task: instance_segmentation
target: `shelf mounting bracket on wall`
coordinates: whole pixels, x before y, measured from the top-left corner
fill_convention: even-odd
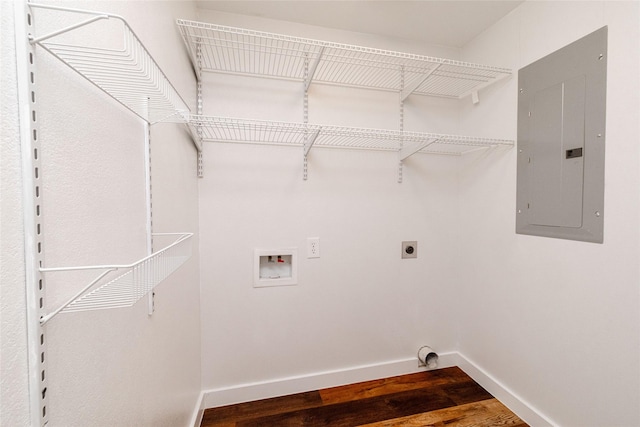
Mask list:
[[[401,101],[405,101],[408,96],[412,93],[422,84],[439,68],[440,68],[441,64],[438,64],[427,72],[423,74],[417,78],[407,87],[401,89]],[[403,87],[404,85],[404,78],[403,80]]]
[[[438,139],[430,140],[403,146],[398,152],[398,156],[400,163],[406,159],[416,153],[433,144],[438,142]]]
[[[14,17],[16,41],[16,74],[21,155],[24,241],[25,295],[30,422],[31,427],[46,425],[49,419],[47,387],[49,375],[47,374],[48,358],[45,331],[39,321],[44,312],[44,306],[46,295],[46,282],[39,268],[44,261],[44,233],[42,197],[41,136],[40,136],[37,86],[39,81],[36,64],[35,45],[30,42],[35,31],[35,17],[28,3],[23,0],[14,4]]]
[[[474,105],[479,103],[479,97],[477,89],[476,91],[472,91],[471,94],[472,102]]]
[[[315,132],[308,137],[304,144],[304,153],[305,159],[307,156],[311,149],[320,133],[322,129],[320,126]]]
[[[197,80],[196,84],[197,94],[197,113],[200,117],[203,113],[202,78],[201,80],[202,70],[202,45],[200,39],[196,43],[196,53],[197,63],[196,68]],[[196,145],[199,146],[197,157],[197,174],[200,179],[204,176],[204,171],[202,145],[202,133],[199,127],[195,130],[195,135],[192,131],[192,137],[195,142],[197,139]]]
[[[401,64],[400,69],[400,81],[399,112],[399,130],[402,134],[404,131],[404,101],[408,95],[404,96],[405,80],[405,66]],[[403,165],[402,161],[398,161],[398,177],[397,182],[402,184],[403,180]],[[404,145],[404,138],[400,138],[399,143],[399,150],[402,150]],[[414,87],[414,89],[418,86],[419,84]]]
[[[312,78],[309,67],[309,52],[304,52],[304,62],[303,79],[304,83],[303,100],[303,123],[306,127],[308,123],[308,88]],[[308,135],[305,139],[303,147],[304,147],[303,154],[303,179],[305,182],[308,178],[308,154],[317,136],[317,132],[311,143]],[[314,63],[314,72],[321,56],[319,54]],[[308,131],[304,132],[308,133]]]
[[[471,89],[467,91],[460,94],[459,99],[463,98],[470,95],[472,99],[473,104],[478,104],[479,100],[478,94],[480,90],[484,89],[484,88],[494,84],[499,81],[503,80],[511,76],[510,72],[509,74],[501,74],[491,81],[487,81],[483,83],[476,85]]]
[[[320,62],[325,49],[324,45],[320,49],[316,58],[311,66],[311,68],[306,72],[304,84],[305,84],[305,92],[308,91],[310,85],[312,81],[318,66]]]

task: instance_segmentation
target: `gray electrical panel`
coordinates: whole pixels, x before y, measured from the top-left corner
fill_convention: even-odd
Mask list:
[[[602,243],[604,211],[604,177],[607,41],[607,27],[603,27],[575,42],[519,70],[517,196],[516,233]]]

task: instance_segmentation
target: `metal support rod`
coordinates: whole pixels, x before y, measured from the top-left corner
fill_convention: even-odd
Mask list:
[[[308,89],[312,81],[315,74],[317,68],[322,57],[323,53],[325,49],[325,46],[322,46],[319,51],[317,56],[309,71],[305,74],[305,92],[309,90]]]
[[[116,268],[110,268],[103,272],[80,291],[77,293],[58,308],[52,312],[48,314],[41,317],[40,322],[41,326],[45,324],[50,320],[73,302],[82,295],[110,272],[117,270]]]
[[[146,209],[146,215],[147,255],[151,255],[153,252],[153,227],[152,204],[151,159],[151,142],[150,127],[148,123],[144,122],[145,133],[144,144],[145,189]]]
[[[147,255],[153,254],[153,227],[152,204],[152,194],[151,171],[151,140],[150,127],[148,123],[144,122],[145,134],[144,145],[145,159],[145,185],[146,207],[147,248]],[[151,316],[153,314],[154,308],[153,292],[150,292],[148,298],[148,315]]]
[[[421,85],[425,81],[439,68],[441,64],[438,64],[426,73],[420,76],[415,80],[406,88],[401,88],[401,101],[403,101]],[[403,77],[404,73],[403,71]],[[403,80],[404,81],[404,76]],[[403,69],[404,70],[404,66]]]
[[[405,69],[403,64],[400,69],[400,82],[399,117],[399,128],[400,132],[404,132],[404,101],[406,97],[403,97],[404,86],[405,82]],[[403,164],[401,160],[398,163],[398,178],[397,182],[402,184],[403,180]],[[403,148],[404,142],[402,137],[399,142],[399,153]]]
[[[461,99],[469,95],[472,95],[474,91],[476,93],[480,90],[497,82],[506,78],[511,77],[511,74],[503,74],[491,79],[487,79],[487,81],[483,83],[477,85],[472,89],[460,94],[458,98]]]
[[[307,82],[310,81],[309,74],[309,56],[308,52],[305,52],[304,65],[304,79],[305,83],[303,95],[303,122],[305,126],[308,125],[308,86]],[[305,141],[303,152],[303,179],[305,182],[308,178],[308,153],[311,147],[310,144],[307,150],[307,145]],[[306,141],[309,137],[308,132],[306,129]]]
[[[76,29],[94,22],[103,19],[109,19],[109,15],[101,15],[86,20],[76,24],[69,26],[42,36],[35,38],[29,37],[30,43],[35,44],[56,36],[63,33]]]
[[[203,113],[203,106],[202,83],[201,79],[202,71],[202,46],[200,40],[196,44],[197,68],[196,72],[197,78],[197,113],[200,117]],[[195,138],[199,139],[196,145],[198,147],[197,162],[197,176],[202,179],[204,175],[204,169],[202,147],[202,131],[199,125],[196,129],[196,133]]]
[[[320,126],[309,138],[308,136],[308,138],[304,144],[304,153],[305,159],[314,144],[322,129]]]
[[[199,150],[197,154],[197,175],[200,179],[204,176],[204,172],[203,155],[202,150]]]
[[[425,141],[417,143],[403,147],[398,153],[398,157],[401,162],[407,158],[434,143],[438,142],[438,139],[431,140]]]

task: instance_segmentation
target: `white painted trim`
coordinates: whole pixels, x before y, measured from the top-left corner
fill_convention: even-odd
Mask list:
[[[376,379],[424,371],[426,368],[418,366],[419,362],[417,357],[404,359],[337,370],[328,371],[258,382],[242,384],[234,386],[207,390],[203,391],[202,408],[209,408],[286,395]],[[439,354],[438,369],[457,365],[458,357],[457,352]]]
[[[191,427],[200,427],[203,417],[204,412],[203,401],[205,392],[201,391],[198,397],[189,425]]]
[[[460,353],[456,353],[458,357],[458,361],[457,365],[467,374],[496,398],[529,425],[533,427],[541,427],[558,426],[558,424],[545,415],[540,411],[521,397],[516,393],[470,359]]]

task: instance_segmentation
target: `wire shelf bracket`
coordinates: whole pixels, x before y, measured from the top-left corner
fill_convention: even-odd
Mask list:
[[[438,142],[440,139],[435,138],[432,140],[428,140],[413,144],[412,145],[404,146],[398,151],[398,158],[401,162],[431,145]]]
[[[323,54],[324,52],[325,47],[321,47],[311,67],[308,71],[306,76],[305,77],[305,92],[309,90],[308,89],[312,81]]]
[[[153,236],[176,236],[175,241],[162,249],[134,263],[123,265],[103,265],[71,267],[40,268],[40,272],[45,274],[63,272],[87,270],[99,271],[99,275],[61,306],[40,318],[42,326],[60,313],[130,307],[175,271],[191,257],[192,250],[191,239],[194,233],[154,233]],[[104,280],[109,274],[115,272],[120,273],[109,281]]]
[[[414,80],[411,85],[407,88],[403,88],[404,84],[401,85],[401,102],[404,102],[409,95],[411,94],[431,76],[441,65],[437,65],[430,70],[425,73]],[[404,74],[404,66],[401,72]],[[402,80],[405,80],[403,75]]]
[[[319,127],[314,131],[304,143],[304,154],[305,158],[307,157],[310,151],[321,132],[323,128]]]

